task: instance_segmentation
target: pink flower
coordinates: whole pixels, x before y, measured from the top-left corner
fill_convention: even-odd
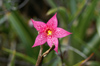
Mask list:
[[[51,47],[53,43],[55,45],[55,49],[54,49],[58,54],[58,38],[61,38],[66,36],[70,34],[71,34],[71,33],[61,28],[57,27],[58,21],[57,20],[57,16],[56,18],[57,12],[46,24],[43,22],[39,21],[35,21],[32,19],[31,19],[33,23],[33,25],[39,33],[39,34],[36,39],[34,45],[31,47],[33,47],[37,46],[42,45],[47,41],[48,45]]]

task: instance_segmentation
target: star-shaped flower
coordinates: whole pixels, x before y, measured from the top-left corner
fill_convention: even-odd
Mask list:
[[[33,25],[39,33],[37,37],[36,38],[34,45],[31,47],[33,47],[37,46],[42,45],[47,41],[48,45],[51,47],[53,43],[55,45],[55,49],[54,49],[58,54],[58,38],[61,38],[66,36],[70,34],[71,34],[71,33],[61,28],[57,27],[58,21],[57,20],[57,16],[56,18],[57,12],[46,24],[43,22],[39,21],[35,21],[32,19],[31,19],[33,23]]]

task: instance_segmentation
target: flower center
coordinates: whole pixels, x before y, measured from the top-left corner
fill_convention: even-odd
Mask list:
[[[52,35],[52,31],[49,29],[46,31],[47,35]]]

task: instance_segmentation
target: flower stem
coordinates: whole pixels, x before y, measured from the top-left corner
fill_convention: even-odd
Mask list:
[[[40,51],[38,57],[36,64],[36,66],[41,66],[41,64],[43,59],[42,55],[43,47],[41,44],[40,49]]]
[[[48,55],[55,47],[55,45],[53,43],[52,47],[50,47],[47,51],[42,54],[43,48],[41,44],[40,49],[40,50],[38,58],[36,64],[36,66],[41,66],[42,62],[44,57]]]

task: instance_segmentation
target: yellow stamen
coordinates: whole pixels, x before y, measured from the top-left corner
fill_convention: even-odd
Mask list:
[[[50,30],[48,30],[47,35],[52,35],[52,31]]]

